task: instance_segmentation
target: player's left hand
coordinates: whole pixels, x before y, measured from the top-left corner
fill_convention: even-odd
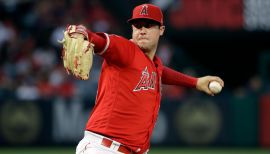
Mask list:
[[[197,89],[206,93],[212,96],[214,96],[214,93],[210,91],[209,87],[209,83],[212,81],[216,81],[219,82],[222,87],[224,87],[224,82],[220,77],[214,76],[206,76],[198,78],[197,84],[196,85],[196,89]]]

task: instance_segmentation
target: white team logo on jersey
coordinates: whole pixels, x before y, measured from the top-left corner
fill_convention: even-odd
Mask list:
[[[145,68],[142,72],[141,78],[136,87],[135,87],[133,91],[149,90],[150,89],[154,90],[155,89],[156,81],[156,72],[152,72],[151,76],[148,71],[148,69],[146,66]]]

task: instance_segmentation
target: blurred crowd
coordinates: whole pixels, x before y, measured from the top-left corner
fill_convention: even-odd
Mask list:
[[[70,76],[68,76],[63,68],[61,57],[61,46],[57,41],[63,39],[63,32],[67,24],[83,24],[90,27],[95,31],[100,31],[109,32],[112,27],[116,24],[109,12],[108,13],[98,1],[83,1],[85,0],[71,1],[59,0],[55,1],[51,0],[29,1],[0,1],[0,78],[0,95],[7,97],[11,97],[26,100],[33,100],[43,98],[49,98],[57,96],[70,97],[83,95],[83,97],[91,97],[95,96],[101,59],[95,57],[94,66],[91,73],[91,79],[87,81],[80,81]]]
[[[0,98],[10,97],[22,100],[32,100],[52,98],[60,96],[67,98],[77,96],[88,99],[95,97],[102,60],[103,59],[95,55],[93,67],[91,71],[90,79],[86,81],[81,81],[76,79],[72,76],[68,76],[64,69],[62,64],[61,53],[62,46],[57,41],[63,39],[63,32],[67,24],[83,24],[95,32],[105,32],[109,33],[124,34],[123,29],[118,21],[104,6],[99,0],[40,0],[36,1],[30,0],[2,0],[0,3]],[[171,65],[172,59],[176,56],[185,68],[183,69],[184,73],[196,76],[196,72],[188,67],[190,59],[185,53],[170,44],[166,39],[162,39],[159,46],[158,53],[163,60],[165,65]],[[164,86],[163,96],[168,98],[177,99],[184,95],[185,89],[173,86]],[[251,82],[257,87],[261,85],[261,81],[257,78],[258,81]],[[177,55],[174,53],[177,49]]]
[[[0,2],[0,97],[5,98],[9,97],[16,98],[20,100],[32,100],[52,98],[60,96],[67,98],[77,96],[84,98],[95,98],[102,58],[95,56],[94,63],[89,80],[85,81],[76,80],[73,76],[68,76],[63,67],[62,63],[61,54],[62,46],[57,41],[63,39],[63,32],[67,24],[83,24],[88,27],[93,31],[98,32],[103,32],[121,34],[121,27],[115,18],[104,7],[98,0],[93,0],[89,1],[85,0],[68,1],[64,0],[45,0],[33,1],[29,0],[19,1],[11,1],[8,0]],[[165,63],[169,63],[171,56],[171,52],[167,44],[161,45],[161,49],[166,51],[162,53]]]

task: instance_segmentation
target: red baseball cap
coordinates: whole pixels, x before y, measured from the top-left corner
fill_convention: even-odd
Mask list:
[[[141,4],[143,5],[136,6],[133,10],[132,18],[128,20],[128,23],[132,23],[132,21],[139,19],[148,19],[153,20],[157,22],[161,25],[163,25],[163,15],[161,9],[159,7],[152,4]]]

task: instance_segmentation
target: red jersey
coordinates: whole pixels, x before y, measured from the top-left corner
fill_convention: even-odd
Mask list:
[[[163,66],[161,61],[156,55],[152,61],[136,44],[122,37],[100,33],[99,34],[88,31],[88,34],[94,42],[96,51],[105,59],[103,63],[99,83],[95,107],[94,108],[87,124],[86,129],[87,130],[101,134],[121,143],[127,146],[134,151],[141,153],[145,152],[150,147],[150,138],[157,118],[160,105],[161,95],[161,83],[172,85],[179,85],[187,87],[196,87],[197,78],[180,73],[165,66]]]
[[[100,54],[104,59],[101,72],[95,106],[86,127],[87,130],[101,134],[102,134],[127,146],[133,150],[143,152],[149,148],[150,144],[150,139],[158,114],[160,106],[161,94],[160,95],[161,78],[163,66],[161,60],[155,56],[153,60],[149,59],[139,47],[131,41],[119,36],[103,34],[106,38],[107,43],[105,49]]]

